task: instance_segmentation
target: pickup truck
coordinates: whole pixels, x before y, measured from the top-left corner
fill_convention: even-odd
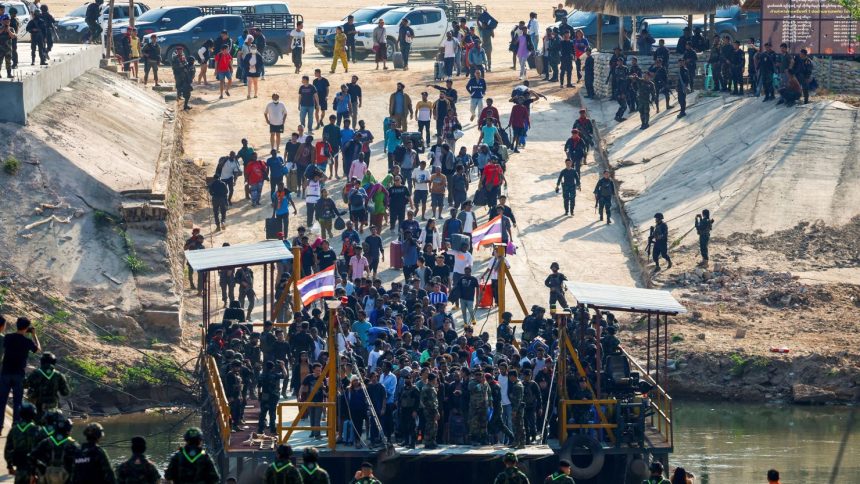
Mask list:
[[[86,12],[89,2],[75,9],[66,16],[59,19],[57,25],[57,35],[60,43],[82,43],[90,41],[90,32],[85,20]],[[128,5],[115,5],[113,17],[114,21],[128,19],[130,10]],[[104,30],[106,30],[109,16],[109,7],[106,2],[101,8],[100,22]],[[151,10],[146,4],[134,2],[134,12],[136,18]]]
[[[215,39],[225,29],[228,33],[229,37],[235,40],[241,35],[245,29],[257,28],[261,29],[266,38],[266,47],[261,54],[266,65],[274,65],[283,53],[288,51],[290,33],[293,29],[296,21],[302,21],[301,15],[285,14],[268,14],[247,13],[243,14],[216,14],[199,17],[184,25],[180,29],[158,32],[157,37],[164,63],[169,63],[176,54],[177,47],[181,47],[187,52],[195,52],[209,39]]]
[[[743,43],[750,38],[754,38],[758,39],[762,36],[761,25],[761,15],[760,11],[750,10],[751,11],[744,10],[739,6],[733,6],[720,9],[715,12],[714,27],[715,31],[722,37],[728,36],[733,40],[739,40]],[[693,25],[703,27],[702,22],[698,22]]]
[[[332,57],[333,53],[334,43],[336,28],[346,24],[347,17],[339,21],[332,21],[324,22],[318,25],[314,34],[314,44],[320,53],[326,57]],[[395,5],[386,5],[382,6],[372,6],[360,8],[354,11],[350,15],[354,16],[354,24],[357,28],[364,25],[375,24],[377,19],[389,11],[398,7]],[[357,51],[355,56],[361,60],[367,57],[368,53],[364,51],[360,56]]]
[[[597,34],[598,14],[594,12],[588,12],[575,10],[568,15],[566,21],[567,25],[575,31],[581,29],[592,47],[596,47]],[[616,46],[618,46],[619,32],[619,17],[607,15],[603,15],[602,38],[602,49],[606,51],[610,51]],[[632,30],[633,23],[631,17],[624,17],[624,28],[628,37],[625,41],[624,51],[630,51],[630,42],[629,37]],[[556,22],[555,26],[561,29],[561,25]]]
[[[153,33],[157,33],[161,31],[174,30],[179,28],[196,18],[204,15],[200,7],[175,6],[177,7],[163,7],[150,10],[134,20],[138,38],[143,38],[148,36]],[[128,19],[114,20],[113,27],[114,42],[117,42],[121,36],[125,35],[128,29],[129,23]]]

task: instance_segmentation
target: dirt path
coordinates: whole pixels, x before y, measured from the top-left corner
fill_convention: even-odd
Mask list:
[[[527,147],[521,154],[512,156],[508,166],[508,194],[519,226],[514,230],[519,253],[510,259],[512,273],[528,306],[547,303],[547,292],[543,284],[551,261],[558,261],[569,279],[633,286],[637,279],[620,225],[606,225],[596,219],[591,192],[597,180],[597,168],[593,162],[583,168],[583,188],[574,218],[564,218],[561,197],[554,192],[555,180],[563,164],[563,143],[577,114],[575,91],[533,81],[533,87],[549,97],[533,105],[533,126]],[[270,149],[268,132],[262,120],[262,112],[272,92],[279,92],[289,108],[287,132],[296,127],[296,93],[300,80],[289,67],[278,66],[269,70],[266,82],[261,82],[259,99],[246,100],[244,91],[237,88],[230,99],[218,100],[218,91],[200,88],[193,93],[202,99],[196,103],[187,126],[185,148],[187,156],[202,165],[205,173],[212,174],[218,156],[239,148],[239,138],[246,137],[257,151],[265,153]],[[364,103],[359,113],[378,141],[382,138],[381,125],[387,110],[388,97],[397,81],[404,82],[414,103],[431,79],[432,62],[412,60],[410,71],[373,71],[373,64],[361,63],[349,72],[358,74],[364,93]],[[202,227],[207,237],[207,245],[220,246],[225,240],[233,244],[259,241],[263,235],[263,221],[270,211],[267,207],[253,208],[238,195],[228,214],[228,228],[220,233],[213,233],[208,208],[199,210],[194,215],[195,224]],[[511,105],[507,100],[511,90],[520,81],[505,62],[504,67],[489,75],[489,96],[495,99],[506,124]],[[457,145],[470,147],[478,138],[476,123],[469,120],[464,77],[454,81],[460,97],[458,108],[466,137]],[[370,169],[380,178],[386,167],[381,142],[374,143]],[[327,62],[319,56],[308,56],[304,71],[310,73],[314,67],[327,68]],[[291,236],[304,218],[304,202],[297,201],[300,216],[291,218]],[[327,77],[333,86],[347,80],[347,75],[340,73]],[[380,275],[387,282],[400,276],[400,271],[387,270]],[[477,272],[484,272],[489,254],[484,249],[478,257],[482,263]],[[343,187],[343,179],[330,182],[336,191]],[[509,309],[515,303],[513,292],[508,290]],[[479,209],[480,222],[485,221],[486,210]],[[387,230],[382,234],[388,243],[390,239]],[[491,318],[487,328],[493,327],[495,318]],[[520,310],[510,309],[518,317]],[[333,246],[339,251],[339,241]]]

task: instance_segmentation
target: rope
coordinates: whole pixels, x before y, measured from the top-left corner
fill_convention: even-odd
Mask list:
[[[549,419],[550,405],[552,401],[552,396],[555,389],[555,384],[556,374],[558,366],[558,357],[554,363],[553,370],[550,383],[550,390],[548,394],[547,402],[544,415],[544,420],[543,424],[541,428],[541,442],[546,443],[547,439],[547,435]]]

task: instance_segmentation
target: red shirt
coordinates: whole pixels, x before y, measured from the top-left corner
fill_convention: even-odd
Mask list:
[[[513,107],[510,115],[509,122],[510,125],[515,128],[525,128],[526,124],[529,120],[529,113],[527,108],[524,105],[518,104]]]
[[[216,68],[216,72],[226,72],[231,71],[232,67],[232,61],[233,57],[229,54],[219,52],[215,57]]]
[[[497,109],[493,106],[488,106],[483,109],[479,117],[479,126],[483,125],[487,118],[492,118],[496,121],[498,126],[499,114]]]
[[[500,165],[494,163],[490,163],[485,166],[483,170],[482,177],[486,186],[495,187],[501,185],[501,178],[503,174],[503,171]]]
[[[331,154],[331,146],[327,141],[321,140],[316,143],[316,164],[326,164]]]
[[[245,168],[245,176],[247,181],[250,185],[254,185],[263,182],[265,175],[266,167],[261,160],[256,160],[248,163]]]

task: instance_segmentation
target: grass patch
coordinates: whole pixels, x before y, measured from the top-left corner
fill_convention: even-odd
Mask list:
[[[21,162],[17,158],[10,154],[3,162],[3,169],[7,174],[12,175],[16,175],[19,171],[21,166]]]
[[[119,377],[120,383],[125,388],[143,385],[162,385],[172,383],[183,383],[187,380],[184,373],[173,359],[165,356],[147,356],[144,360],[133,366],[125,367]]]
[[[103,228],[113,226],[119,223],[119,222],[115,216],[107,212],[100,210],[95,210],[93,214],[95,221],[97,227]]]
[[[0,312],[4,308],[8,294],[8,288],[4,287],[0,287]]]
[[[130,236],[127,231],[118,228],[117,231],[122,238],[127,254],[124,258],[127,268],[134,274],[139,274],[147,272],[149,269],[143,260],[137,255],[133,239]]]
[[[110,371],[109,367],[100,364],[84,357],[67,356],[66,361],[80,373],[90,379],[101,382],[105,381]]]
[[[770,363],[768,359],[763,357],[745,358],[736,353],[729,356],[733,367],[730,368],[730,372],[733,376],[740,377],[750,368],[755,368],[762,369],[767,367]]]
[[[123,335],[104,335],[99,337],[99,339],[104,342],[120,344],[124,344],[129,339]]]
[[[673,334],[671,337],[671,342],[674,343],[680,342],[684,341],[684,336],[680,334]]]

